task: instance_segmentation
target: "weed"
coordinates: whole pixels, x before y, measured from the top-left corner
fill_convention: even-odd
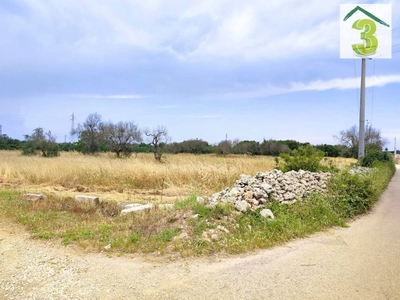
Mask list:
[[[138,232],[133,232],[135,233],[131,233],[128,237],[128,241],[131,243],[135,243],[139,242],[141,238],[141,234]]]
[[[377,199],[380,193],[381,189],[374,183],[372,174],[369,176],[358,174],[351,174],[346,171],[342,171],[331,179],[328,185],[329,200],[331,201],[331,205],[345,218],[352,217],[358,214],[364,213],[370,209],[370,208]]]
[[[161,242],[165,242],[163,243],[169,242],[171,241],[173,237],[177,235],[181,230],[181,228],[175,227],[171,228],[168,228],[164,230],[156,236],[156,239],[160,241]]]

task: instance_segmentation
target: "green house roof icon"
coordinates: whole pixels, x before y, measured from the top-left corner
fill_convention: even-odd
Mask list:
[[[375,21],[385,26],[390,27],[390,25],[385,22],[372,14],[359,6],[357,6],[349,12],[345,17],[343,20],[344,21],[345,21],[351,17],[352,15],[358,11],[360,11]]]

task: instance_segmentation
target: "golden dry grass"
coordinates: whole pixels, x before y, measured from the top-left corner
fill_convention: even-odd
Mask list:
[[[19,151],[0,151],[0,180],[4,183],[33,188],[40,190],[52,187],[59,191],[67,190],[72,192],[123,193],[128,198],[133,195],[146,198],[160,198],[161,194],[172,197],[186,196],[192,192],[206,194],[214,192],[231,185],[237,180],[240,174],[254,174],[259,171],[271,170],[275,165],[273,157],[261,157],[239,156],[222,157],[213,155],[192,155],[188,154],[166,155],[164,164],[157,162],[151,154],[139,154],[127,159],[115,159],[112,154],[103,154],[96,156],[83,155],[76,153],[61,153],[60,157],[53,158],[33,157],[22,156]]]
[[[71,195],[88,192],[100,195],[105,199],[123,201],[136,201],[169,202],[179,197],[185,197],[191,193],[195,192],[203,195],[207,195],[233,185],[241,173],[253,175],[257,172],[270,170],[275,167],[274,157],[256,156],[229,156],[225,157],[213,155],[192,155],[188,154],[166,155],[164,164],[157,162],[151,154],[138,154],[126,159],[115,159],[112,154],[103,154],[96,156],[90,156],[77,153],[61,153],[60,157],[50,158],[22,156],[19,151],[0,151],[0,186],[15,186],[31,192],[66,194]],[[351,161],[344,159],[338,159],[335,163],[341,166],[349,164]]]

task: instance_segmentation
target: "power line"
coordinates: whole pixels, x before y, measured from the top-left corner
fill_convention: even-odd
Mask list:
[[[374,93],[375,83],[374,85],[375,77],[375,66],[376,60],[373,60],[373,74],[372,79],[373,81],[372,86],[371,109],[371,118],[370,122],[372,126],[373,120],[373,114],[374,98]]]
[[[354,71],[355,85],[356,101],[358,104],[359,96],[359,88],[358,90],[359,86],[358,83],[357,79],[358,80],[356,68],[356,62],[355,64],[356,59],[355,58],[353,59]]]
[[[392,32],[400,29],[400,26],[392,29],[388,29],[384,30],[381,34],[377,34],[377,36],[380,36],[388,34]]]

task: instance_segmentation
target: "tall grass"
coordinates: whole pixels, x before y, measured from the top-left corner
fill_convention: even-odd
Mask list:
[[[179,154],[165,156],[165,162],[160,163],[153,158],[152,154],[135,154],[126,159],[117,159],[111,154],[101,154],[96,156],[84,155],[77,153],[61,153],[61,156],[53,158],[33,157],[22,156],[19,151],[0,151],[0,185],[13,185],[32,192],[47,193],[69,196],[72,192],[79,193],[89,192],[98,194],[104,199],[115,199],[119,201],[131,200],[131,194],[135,201],[154,202],[170,202],[178,198],[186,197],[190,194],[209,195],[226,187],[231,187],[241,174],[253,175],[258,172],[264,172],[275,167],[274,157],[233,155],[227,156]],[[352,160],[339,158],[335,160],[335,164],[341,167],[349,164]]]
[[[108,191],[125,192],[129,190],[168,190],[186,194],[195,190],[207,193],[217,191],[234,183],[242,173],[254,175],[256,172],[269,170],[274,168],[275,163],[272,157],[232,156],[225,157],[212,155],[191,155],[187,154],[171,155],[166,155],[164,164],[157,162],[151,154],[138,154],[126,159],[116,159],[112,154],[103,154],[96,156],[83,155],[76,153],[62,153],[60,157],[53,158],[33,157],[26,157],[15,151],[0,151],[0,181],[25,185],[61,186],[67,189],[72,189],[107,192]]]

